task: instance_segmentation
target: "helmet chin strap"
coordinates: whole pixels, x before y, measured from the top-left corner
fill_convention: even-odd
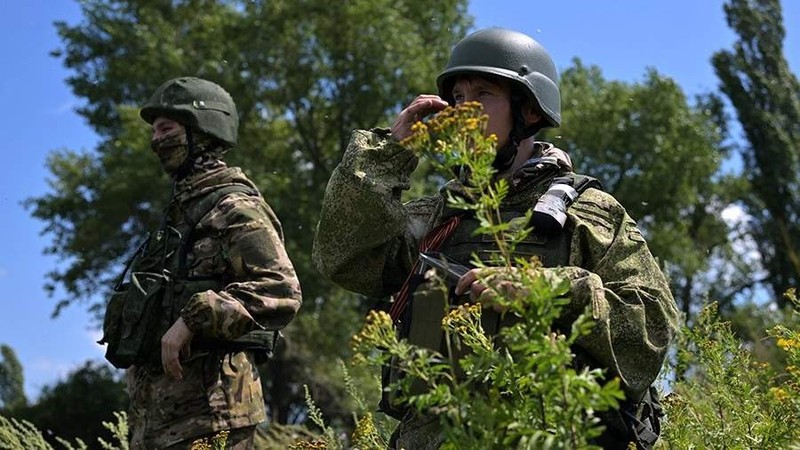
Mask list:
[[[518,152],[518,146],[524,140],[536,134],[542,127],[540,124],[541,120],[535,124],[528,126],[524,117],[522,109],[525,100],[525,96],[519,93],[512,93],[511,102],[511,110],[513,123],[507,142],[502,148],[498,149],[492,166],[499,172],[503,172],[509,170],[512,166]]]
[[[499,172],[504,172],[511,168],[517,156],[518,148],[520,143],[539,132],[544,126],[544,120],[541,119],[532,125],[528,125],[522,112],[522,107],[526,99],[525,95],[519,92],[513,92],[511,95],[511,119],[513,123],[505,145],[497,150],[497,154],[492,165]]]

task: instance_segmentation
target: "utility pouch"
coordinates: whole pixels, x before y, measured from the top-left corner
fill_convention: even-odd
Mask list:
[[[123,285],[124,289],[115,291],[108,305],[103,326],[104,336],[99,343],[107,343],[106,359],[117,368],[125,368],[144,362],[146,356],[154,354],[156,344],[160,343],[160,319],[161,301],[166,290],[170,283],[170,278],[165,274],[145,272],[132,272],[130,282]]]
[[[129,283],[123,283],[115,288],[107,304],[103,324],[103,337],[96,343],[101,344],[108,344],[106,356],[116,352],[116,348],[120,340],[123,325],[122,318],[122,313],[126,298],[128,294]]]
[[[400,332],[400,338],[407,339],[410,344],[440,353],[447,358],[442,322],[448,307],[447,301],[448,293],[438,286],[427,283],[421,283],[415,290],[408,306],[404,312],[404,318]],[[379,410],[401,421],[410,408],[401,400],[402,392],[398,384],[406,375],[399,368],[400,362],[396,357],[392,357],[391,361],[382,367],[381,383],[383,391],[379,405]],[[422,380],[412,379],[408,388],[408,395],[419,395],[427,392],[431,389]]]

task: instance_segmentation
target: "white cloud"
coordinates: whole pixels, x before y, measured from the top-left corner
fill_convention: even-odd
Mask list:
[[[54,108],[51,108],[48,112],[49,114],[58,115],[62,115],[66,113],[71,113],[74,109],[74,108],[78,106],[78,101],[75,99],[69,99],[58,106]]]
[[[3,278],[7,276],[8,274],[7,268],[0,266],[0,278]]]
[[[737,225],[743,224],[746,220],[747,216],[742,207],[738,205],[731,205],[726,208],[722,211],[721,215],[723,219],[729,226],[734,227]]]
[[[763,276],[764,274],[761,264],[760,252],[757,243],[750,235],[745,232],[745,227],[749,217],[742,207],[738,205],[730,205],[722,211],[721,216],[731,230],[729,234],[729,238],[735,251],[744,258],[744,260],[753,266],[754,276]]]

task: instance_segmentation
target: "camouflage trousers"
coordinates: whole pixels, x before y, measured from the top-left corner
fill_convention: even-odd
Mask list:
[[[198,354],[182,362],[184,378],[176,380],[153,368],[137,367],[128,370],[129,390],[131,401],[129,416],[132,450],[145,450],[170,448],[177,443],[190,442],[205,436],[211,436],[219,430],[238,430],[252,427],[266,420],[264,404],[260,381],[252,356],[248,352]]]

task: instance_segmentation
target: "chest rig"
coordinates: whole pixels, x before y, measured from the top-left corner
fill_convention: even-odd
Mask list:
[[[462,355],[448,353],[441,324],[447,303],[459,299],[446,299],[442,290],[427,283],[421,283],[415,287],[411,300],[403,313],[399,330],[400,336],[407,339],[411,344],[437,351],[455,361]],[[551,175],[544,180],[526,180],[514,196],[500,208],[502,221],[512,224],[512,228],[531,226],[526,221],[526,212],[534,208],[541,197],[553,184],[566,184],[572,187],[579,195],[590,187],[601,188],[599,181],[591,177],[570,173],[556,177]],[[463,265],[470,265],[474,255],[483,262],[490,263],[498,253],[497,244],[492,236],[475,233],[480,224],[474,216],[463,216],[451,235],[435,250]],[[545,267],[568,266],[574,224],[567,220],[563,228],[555,232],[551,228],[541,232],[535,229],[516,245],[514,255],[528,259],[536,256]],[[395,399],[397,394],[386,387],[398,381],[403,376],[390,365],[384,368],[382,379],[384,394],[379,405],[382,411],[399,419],[406,413],[406,407],[397,403]],[[481,319],[482,328],[489,335],[496,335],[501,327],[510,325],[509,318],[501,318],[500,314],[490,309],[483,309]],[[411,389],[417,393],[424,392],[424,387],[418,383]]]
[[[224,275],[189,275],[188,258],[194,241],[199,237],[195,235],[199,221],[214,208],[223,197],[234,192],[241,192],[251,195],[259,195],[255,189],[244,185],[235,184],[216,189],[186,205],[179,220],[164,220],[156,233],[150,235],[134,254],[119,277],[106,309],[103,327],[103,338],[98,342],[108,344],[105,358],[117,368],[126,368],[132,365],[145,365],[154,368],[160,367],[160,339],[180,316],[181,311],[194,294],[208,290],[219,291],[230,282]],[[271,353],[276,335],[273,331],[258,330],[253,331],[234,341],[220,341],[206,340],[196,337],[191,348],[201,350],[228,349],[232,350],[259,349]],[[124,281],[130,270],[128,281]]]
[[[441,351],[441,320],[444,309],[444,300],[441,295],[430,295],[439,289],[429,289],[423,284],[416,290],[411,304],[407,330],[410,343]],[[534,208],[551,185],[570,185],[579,195],[590,187],[601,188],[600,183],[596,179],[586,176],[570,173],[556,177],[552,177],[544,182],[529,184],[501,206],[500,214],[502,222],[510,224],[512,229],[519,229],[532,226],[527,221],[526,212]],[[537,258],[544,267],[554,267],[565,266],[569,264],[571,240],[575,224],[567,220],[563,227],[556,230],[548,228],[540,230],[534,225],[532,231],[520,242],[515,245],[514,256],[527,259]],[[467,215],[461,219],[460,223],[449,238],[444,241],[438,251],[461,264],[469,265],[475,256],[489,266],[499,253],[494,237],[489,235],[475,233],[480,225],[478,219],[471,215]],[[496,334],[501,325],[499,314],[488,309],[483,311],[482,324],[485,331],[491,335]],[[426,322],[425,328],[417,326],[419,322]]]

